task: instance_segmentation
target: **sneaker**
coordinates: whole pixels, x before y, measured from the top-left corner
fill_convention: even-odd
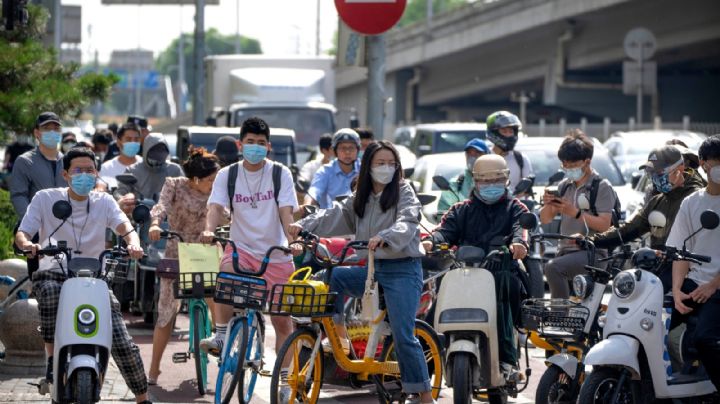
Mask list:
[[[204,339],[200,341],[200,349],[209,354],[214,356],[219,357],[222,351],[224,341],[222,339],[215,337],[210,337]]]
[[[329,338],[323,338],[321,342],[322,348],[324,353],[332,353],[333,349],[332,345],[328,339]],[[342,348],[345,354],[349,354],[350,352],[350,342],[348,339],[344,338],[340,338],[340,343],[341,341]]]
[[[292,392],[291,388],[288,386],[282,386],[280,387],[279,396],[279,400],[280,404],[284,404],[289,403],[290,399],[290,396]]]

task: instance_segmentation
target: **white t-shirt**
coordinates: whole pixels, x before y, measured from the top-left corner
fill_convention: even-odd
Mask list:
[[[233,212],[230,231],[230,237],[235,242],[237,247],[249,253],[257,259],[262,259],[269,248],[273,246],[287,246],[288,244],[280,219],[278,207],[293,207],[293,212],[298,210],[298,204],[291,172],[287,167],[282,166],[280,192],[277,205],[274,196],[274,188],[272,180],[272,163],[267,159],[263,169],[254,172],[246,171],[240,162],[235,186],[235,194],[233,200]],[[215,203],[229,209],[229,199],[227,193],[227,185],[230,165],[219,171],[214,182],[211,194],[208,200],[208,205]],[[278,251],[274,251],[271,258],[271,262],[288,262],[292,260],[291,255],[285,255]],[[254,201],[257,207],[251,207]]]
[[[665,245],[678,248],[682,248],[684,240],[695,231],[701,228],[700,217],[702,212],[709,209],[720,213],[720,195],[709,195],[704,187],[686,197],[682,202]],[[707,283],[720,273],[720,231],[716,230],[702,230],[686,242],[686,246],[689,252],[711,257],[711,262],[700,265],[690,262],[690,270],[687,277],[700,285]]]
[[[72,215],[57,231],[49,241],[54,245],[59,241],[66,241],[68,247],[73,249],[72,257],[83,257],[98,258],[105,248],[105,229],[110,227],[113,231],[121,224],[129,221],[127,217],[120,209],[116,201],[108,193],[90,192],[88,199],[84,201],[77,201],[68,197],[68,188],[52,188],[39,191],[33,198],[20,225],[19,230],[32,235],[39,232],[39,244],[44,248],[48,243],[48,237],[62,222],[52,215],[52,207],[55,202],[61,200],[69,200],[72,207]],[[50,270],[61,272],[58,262],[52,257],[43,257],[39,264],[39,270]],[[65,261],[63,257],[63,267],[66,268]]]
[[[306,162],[301,169],[299,176],[304,179],[311,183],[314,176],[318,169],[324,165],[323,160],[323,156],[318,157],[320,158]]]
[[[99,174],[102,180],[106,182],[108,189],[111,189],[117,187],[117,181],[115,177],[120,174],[123,174],[130,165],[125,165],[120,161],[119,156],[105,162],[101,165],[101,169]],[[143,160],[140,156],[135,156],[135,162],[139,162]]]
[[[524,178],[534,173],[531,162],[525,154],[518,151],[509,151],[504,157],[508,167],[510,173],[509,180],[510,181],[509,188],[512,192],[519,182]],[[522,154],[523,162],[523,166],[522,173],[515,156],[514,153],[518,153]]]

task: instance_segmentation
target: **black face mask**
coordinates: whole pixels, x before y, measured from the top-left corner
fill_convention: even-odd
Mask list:
[[[149,150],[145,159],[148,166],[153,167],[159,167],[165,164],[167,158],[170,153],[164,145],[157,145]]]

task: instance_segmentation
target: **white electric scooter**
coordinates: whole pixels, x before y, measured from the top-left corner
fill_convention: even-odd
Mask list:
[[[63,282],[59,298],[54,340],[53,363],[53,379],[50,386],[44,378],[38,386],[41,395],[50,392],[53,403],[94,403],[100,401],[100,395],[111,351],[112,335],[111,310],[109,291],[101,266],[104,257],[115,258],[128,254],[122,249],[106,250],[98,258],[72,257],[72,252],[65,241],[58,241],[56,246],[50,245],[38,251],[39,255],[55,257],[68,279]],[[57,231],[71,215],[72,207],[66,200],[55,202],[52,209],[54,216],[61,221]],[[67,258],[67,268],[62,268],[63,255]]]
[[[656,399],[703,398],[716,403],[711,396],[716,390],[703,370],[689,373],[672,369],[667,343],[672,310],[674,306],[672,299],[664,299],[662,282],[652,271],[658,267],[660,261],[654,250],[643,248],[634,253],[633,264],[637,267],[620,272],[613,280],[613,294],[608,305],[606,317],[599,322],[603,325],[603,340],[591,348],[585,359],[585,363],[594,369],[581,388],[578,402],[583,404],[604,403],[649,403]],[[682,260],[699,264],[710,262],[710,257],[690,253],[684,247],[680,249],[668,247],[663,254],[665,260],[673,261]],[[686,241],[703,229],[712,230],[720,224],[720,217],[712,211],[704,211],[700,217],[702,227],[693,233]],[[661,223],[649,223],[656,226]]]
[[[435,330],[445,336],[446,345],[445,376],[447,386],[453,388],[453,398],[455,404],[467,404],[472,401],[473,395],[485,392],[491,404],[505,404],[508,396],[516,397],[519,391],[516,383],[508,383],[500,368],[497,323],[497,306],[494,274],[486,268],[489,262],[503,259],[498,250],[486,255],[483,249],[471,246],[461,246],[454,257],[459,267],[446,273],[437,296],[435,318]],[[537,218],[533,213],[526,213],[531,217],[521,222],[526,229],[537,227]]]

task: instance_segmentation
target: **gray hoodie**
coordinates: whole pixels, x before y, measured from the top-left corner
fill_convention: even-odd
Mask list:
[[[421,205],[410,186],[403,181],[400,188],[400,195],[398,205],[383,213],[380,203],[380,195],[371,194],[368,200],[363,219],[358,217],[353,208],[355,193],[340,203],[334,203],[332,208],[320,211],[303,219],[299,223],[304,229],[313,233],[317,232],[319,236],[328,237],[354,234],[356,240],[367,240],[375,236],[380,236],[388,246],[377,250],[375,256],[379,259],[394,259],[410,257],[420,257],[424,255],[420,242],[419,218],[421,209]],[[360,250],[357,254],[362,257],[367,255],[366,251]]]
[[[147,164],[147,155],[154,145],[161,144],[168,145],[162,134],[152,133],[145,138],[143,145],[143,161],[135,163],[128,167],[126,172],[135,175],[137,182],[132,189],[124,184],[118,182],[118,191],[120,195],[124,195],[134,190],[140,193],[144,198],[149,199],[158,200],[160,193],[167,177],[179,177],[184,176],[184,172],[178,164],[165,161],[160,167],[152,167]]]

